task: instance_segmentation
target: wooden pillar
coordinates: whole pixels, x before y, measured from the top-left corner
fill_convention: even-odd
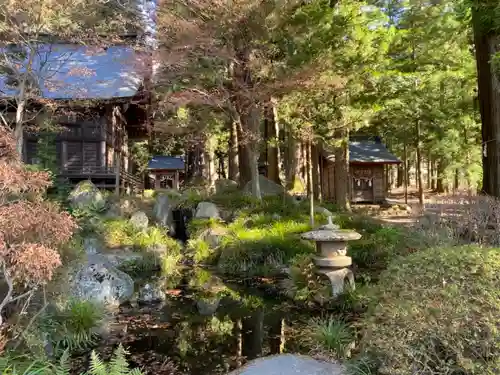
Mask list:
[[[100,143],[100,164],[103,169],[105,169],[107,161],[106,149],[107,149],[105,140],[102,140]]]
[[[174,180],[174,186],[172,187],[176,190],[179,190],[179,170],[177,170],[175,171]]]
[[[155,189],[160,189],[160,177],[161,177],[159,173],[156,173],[154,174],[155,178]]]
[[[118,196],[120,193],[120,182],[121,184],[120,178],[121,160],[121,158],[119,154],[118,154],[116,158],[116,162],[115,179],[115,191]]]
[[[67,156],[67,143],[66,141],[62,141],[61,146],[61,165],[63,170],[66,170],[67,168],[67,161],[68,163]]]

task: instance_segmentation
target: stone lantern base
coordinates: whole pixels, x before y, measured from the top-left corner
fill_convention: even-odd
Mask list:
[[[348,268],[336,269],[336,270],[320,268],[315,272],[325,275],[330,281],[332,288],[332,297],[335,297],[341,294],[347,290],[355,290],[355,284],[353,272]]]

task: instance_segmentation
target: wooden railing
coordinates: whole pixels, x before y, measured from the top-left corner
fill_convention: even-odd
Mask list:
[[[66,177],[77,177],[81,176],[89,178],[97,178],[99,177],[107,179],[114,179],[113,185],[102,185],[107,188],[116,187],[117,183],[121,187],[130,187],[134,190],[138,191],[143,190],[144,186],[143,181],[140,176],[135,175],[122,169],[120,171],[119,178],[117,181],[117,168],[113,166],[72,165],[61,169],[60,175]]]
[[[138,176],[130,173],[122,169],[121,173],[120,174],[120,179],[127,184],[133,188],[131,189],[138,191],[142,191],[144,188],[144,183],[142,179]]]
[[[61,169],[61,174],[66,175],[90,175],[88,176],[97,175],[115,175],[116,171],[115,167],[105,166],[80,165],[73,165],[71,166],[67,166]]]

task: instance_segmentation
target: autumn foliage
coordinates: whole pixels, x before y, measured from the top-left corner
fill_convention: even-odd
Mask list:
[[[18,290],[23,289],[23,295],[32,291],[38,286],[48,282],[52,277],[56,268],[62,264],[57,247],[70,239],[75,229],[76,225],[70,216],[62,211],[54,204],[43,200],[43,193],[51,184],[48,174],[44,172],[35,172],[27,170],[19,158],[15,148],[15,142],[9,131],[0,126],[0,261],[2,275],[9,287],[8,293],[0,304],[0,313],[7,304],[17,299],[13,294]]]

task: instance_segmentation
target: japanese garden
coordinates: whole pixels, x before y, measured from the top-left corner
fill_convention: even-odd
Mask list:
[[[324,375],[497,375],[500,371],[500,4],[493,0],[0,0],[0,373],[7,375]]]

